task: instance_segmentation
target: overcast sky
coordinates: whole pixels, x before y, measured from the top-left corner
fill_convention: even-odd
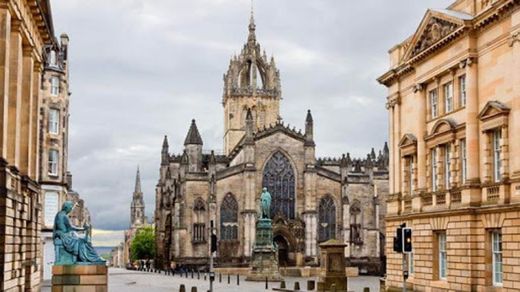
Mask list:
[[[222,78],[234,53],[239,53],[246,40],[251,0],[51,0],[56,34],[66,33],[70,36],[71,92],[71,112],[69,165],[74,177],[74,187],[86,201],[91,213],[94,226],[99,229],[120,230],[128,227],[130,206],[137,164],[141,167],[142,180],[147,215],[152,218],[163,136],[168,134],[171,152],[180,153],[191,119],[195,117],[204,142],[204,148],[221,150],[223,137]],[[360,1],[338,0],[256,0],[255,13],[258,40],[269,56],[274,55],[281,74],[283,97],[281,111],[284,121],[302,129],[307,108],[313,111],[318,156],[338,156],[348,152],[357,157],[366,155],[372,147],[381,148],[387,139],[386,89],[375,81],[388,67],[388,49],[414,33],[427,8],[446,8],[453,0],[368,0]]]

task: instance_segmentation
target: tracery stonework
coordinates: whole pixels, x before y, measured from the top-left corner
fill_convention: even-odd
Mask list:
[[[258,200],[264,186],[273,196],[270,215],[273,221],[273,241],[278,245],[279,263],[283,266],[303,266],[307,264],[318,264],[318,243],[335,238],[348,244],[344,254],[348,262],[372,274],[380,273],[383,254],[381,244],[384,227],[385,201],[388,190],[388,164],[389,150],[386,144],[378,154],[374,149],[363,159],[352,159],[349,154],[336,158],[316,158],[313,121],[310,110],[306,114],[304,131],[286,126],[279,114],[281,95],[281,80],[274,58],[267,58],[256,39],[256,27],[251,17],[248,39],[240,54],[232,57],[228,70],[224,77],[224,154],[203,152],[203,142],[195,121],[191,121],[181,154],[170,154],[170,146],[165,136],[161,153],[160,177],[156,189],[155,219],[157,256],[156,263],[165,267],[178,265],[199,266],[207,265],[209,253],[208,240],[201,240],[202,228],[208,235],[210,222],[214,221],[218,239],[217,266],[231,266],[244,265],[249,262],[255,239],[255,223],[260,205]],[[356,246],[350,244],[351,227],[350,202],[362,203],[363,208],[357,215],[356,234],[362,237]]]

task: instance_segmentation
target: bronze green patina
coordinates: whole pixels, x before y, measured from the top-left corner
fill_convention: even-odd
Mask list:
[[[68,215],[72,210],[74,206],[73,202],[67,200],[63,205],[61,211],[57,213],[54,221],[53,238],[55,249],[55,265],[105,265],[105,260],[98,255],[90,241],[91,226],[85,225],[82,228],[73,226],[70,222]],[[86,236],[83,238],[78,237],[76,233],[78,231],[86,231]]]
[[[272,199],[271,194],[266,190],[268,189],[264,187],[260,198],[261,204],[261,214],[260,218],[265,218],[270,219],[270,215],[271,203]]]

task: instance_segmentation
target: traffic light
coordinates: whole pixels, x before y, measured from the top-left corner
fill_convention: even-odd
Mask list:
[[[211,251],[212,253],[217,251],[217,236],[215,234],[211,234]]]
[[[406,227],[402,229],[403,236],[402,234],[403,242],[402,246],[403,248],[403,252],[406,253],[411,253],[412,251],[412,229],[408,227]]]
[[[402,242],[403,244],[402,235],[402,228],[400,227],[399,226],[396,230],[396,237],[394,237],[394,243],[393,248],[394,252],[401,253],[402,253],[403,249]]]

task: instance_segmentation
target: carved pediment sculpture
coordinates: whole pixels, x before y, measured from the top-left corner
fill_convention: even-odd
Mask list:
[[[450,22],[436,17],[432,17],[429,21],[427,25],[422,34],[416,43],[412,54],[413,56],[417,55],[445,37],[453,32],[457,29],[459,25]]]

